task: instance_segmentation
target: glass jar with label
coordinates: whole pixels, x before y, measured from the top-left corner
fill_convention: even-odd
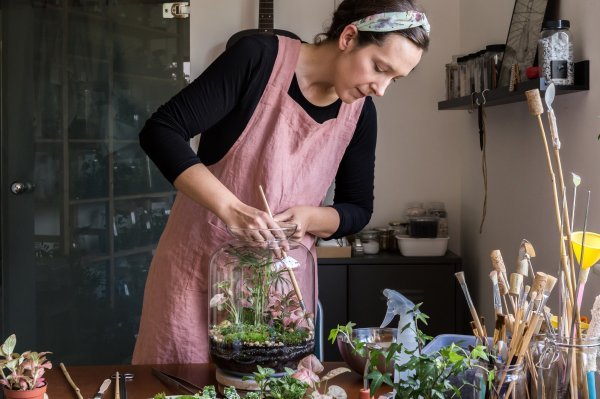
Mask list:
[[[574,85],[574,77],[573,43],[571,34],[569,30],[571,23],[567,20],[552,20],[543,22],[540,38],[538,41],[538,62],[541,71],[541,75],[548,83],[552,82],[556,85]]]

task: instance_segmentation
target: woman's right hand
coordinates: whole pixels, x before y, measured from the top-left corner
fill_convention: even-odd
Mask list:
[[[197,164],[188,168],[175,179],[174,184],[177,189],[199,204],[212,212],[231,229],[262,229],[264,233],[244,231],[245,238],[251,238],[257,240],[273,239],[272,235],[264,231],[264,229],[276,229],[280,227],[268,213],[248,205],[239,200],[234,194],[215,177],[205,165]]]

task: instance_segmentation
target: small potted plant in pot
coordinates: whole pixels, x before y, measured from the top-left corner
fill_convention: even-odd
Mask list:
[[[16,336],[13,334],[6,339],[0,348],[0,377],[0,383],[3,387],[5,399],[43,399],[46,391],[46,382],[43,376],[46,370],[52,367],[51,362],[45,358],[51,352],[37,352],[27,351],[21,354],[14,352],[16,344]]]

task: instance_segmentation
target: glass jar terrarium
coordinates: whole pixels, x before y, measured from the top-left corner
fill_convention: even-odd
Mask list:
[[[234,238],[218,248],[211,258],[210,267],[209,312],[209,343],[211,359],[220,370],[235,374],[250,374],[257,371],[257,365],[270,368],[283,373],[286,367],[296,368],[298,361],[314,351],[315,263],[312,253],[303,245],[289,239],[296,230],[297,225],[280,223],[280,229],[229,229]]]

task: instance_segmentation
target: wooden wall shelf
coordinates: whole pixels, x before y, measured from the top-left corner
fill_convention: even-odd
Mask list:
[[[526,101],[525,92],[529,90],[537,88],[543,93],[546,89],[548,85],[544,78],[535,79],[524,81],[515,86],[515,90],[510,92],[507,86],[487,91],[485,94],[486,106],[494,106],[517,102]],[[575,84],[568,86],[556,86],[556,95],[566,94],[576,92],[589,90],[589,60],[586,60],[575,63]],[[473,101],[478,97],[480,101],[484,98],[481,92],[474,95],[466,96],[454,99],[438,102],[438,110],[468,110],[473,108]]]

